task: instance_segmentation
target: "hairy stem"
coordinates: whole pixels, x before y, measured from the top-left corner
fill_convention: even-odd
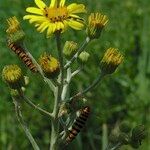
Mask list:
[[[34,150],[40,150],[40,149],[34,139],[27,126],[23,119],[22,114],[21,112],[19,102],[18,104],[17,99],[16,101],[14,97],[13,99],[13,102],[15,106],[15,110],[17,119],[20,124],[21,125],[23,129],[31,144]]]
[[[64,71],[63,60],[63,56],[61,46],[60,32],[56,32],[56,41],[58,53],[58,56],[60,64],[60,74],[59,78],[60,76],[58,83],[59,81],[59,83],[55,89],[54,94],[55,98],[53,112],[54,119],[51,122],[51,135],[50,146],[50,150],[57,150],[59,146],[58,142],[59,130],[59,125],[60,127],[58,116],[59,106],[60,100],[61,102],[61,97],[64,81]]]

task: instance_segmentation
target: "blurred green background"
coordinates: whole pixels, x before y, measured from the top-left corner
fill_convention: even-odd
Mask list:
[[[124,62],[114,74],[105,78],[97,88],[91,92],[87,93],[87,98],[90,102],[92,109],[92,114],[86,128],[83,129],[81,134],[70,145],[68,149],[81,150],[87,149],[97,150],[101,150],[103,145],[106,141],[102,140],[104,127],[108,129],[108,135],[112,129],[124,120],[129,121],[132,127],[140,124],[144,124],[149,132],[150,130],[150,96],[149,92],[150,88],[150,19],[150,7],[149,0],[125,0],[121,1],[117,0],[77,0],[78,3],[84,3],[87,7],[89,13],[100,11],[109,16],[109,23],[107,26],[100,39],[92,42],[87,49],[91,56],[90,60],[82,73],[74,79],[71,85],[70,94],[72,95],[76,93],[76,89],[79,91],[85,87],[96,78],[99,69],[98,68],[99,61],[103,54],[104,50],[111,46],[119,48],[119,50],[123,52],[125,56]],[[6,20],[8,18],[15,15],[21,22],[23,28],[26,33],[26,43],[28,48],[35,58],[38,58],[43,51],[48,51],[55,56],[56,51],[54,38],[46,39],[45,35],[37,33],[34,27],[26,21],[22,21],[22,17],[26,14],[25,11],[26,7],[33,6],[34,2],[30,0],[0,0],[0,73],[6,64],[18,64],[23,70],[26,75],[30,77],[30,83],[26,90],[26,95],[31,98],[33,102],[46,109],[51,110],[53,103],[52,94],[48,89],[39,76],[32,74],[16,56],[13,52],[10,51],[6,45],[6,35],[5,31],[7,27]],[[8,86],[0,79],[0,150],[17,150],[32,149],[30,144],[25,135],[21,127],[19,126],[14,113],[14,107],[10,96]],[[50,130],[50,120],[24,104],[23,111],[24,116],[34,136],[42,149],[44,150],[48,149]],[[63,34],[63,42],[66,40],[73,40],[80,43],[85,39],[85,31],[81,31],[77,32],[70,30]],[[148,136],[139,149],[142,150],[150,150],[150,140]],[[130,150],[130,147],[123,147],[122,149]]]

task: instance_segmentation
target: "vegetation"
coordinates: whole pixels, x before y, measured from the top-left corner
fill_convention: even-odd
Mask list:
[[[91,56],[80,76],[76,77],[71,84],[70,95],[76,94],[75,89],[82,91],[87,85],[93,81],[97,75],[99,70],[94,66],[98,66],[99,64],[100,57],[102,57],[105,49],[111,46],[116,47],[125,54],[125,60],[124,62],[115,73],[108,77],[105,77],[99,86],[92,91],[87,93],[86,98],[89,102],[92,112],[88,122],[83,130],[67,148],[68,149],[77,149],[81,150],[86,149],[90,149],[95,150],[100,149],[104,150],[109,143],[111,134],[114,133],[123,122],[128,122],[132,129],[141,124],[143,124],[148,132],[150,131],[150,120],[149,116],[150,110],[150,99],[149,95],[150,79],[150,54],[149,50],[150,36],[149,28],[150,24],[149,15],[150,15],[149,0],[128,0],[124,1],[110,0],[107,1],[103,0],[98,1],[84,0],[77,0],[77,2],[85,4],[90,12],[102,12],[109,17],[109,22],[107,26],[99,39],[91,42],[91,43],[87,49]],[[26,32],[26,40],[27,46],[32,54],[36,59],[41,55],[41,51],[46,51],[54,55],[56,54],[55,43],[52,38],[45,40],[44,34],[37,33],[35,28],[26,21],[21,20],[25,14],[26,7],[33,5],[34,2],[14,0],[0,1],[0,11],[1,17],[0,32],[1,50],[0,57],[1,63],[0,67],[1,73],[4,66],[10,64],[18,64],[22,69],[24,74],[30,77],[28,86],[24,94],[31,98],[35,104],[47,110],[52,110],[53,106],[52,93],[47,90],[48,86],[44,84],[39,76],[33,75],[15,55],[14,53],[9,50],[6,44],[6,19],[13,16],[17,16],[22,25],[23,30]],[[0,79],[0,149],[5,150],[13,150],[32,149],[30,144],[27,139],[15,116],[14,108],[9,90],[6,84]],[[24,103],[23,106],[22,112],[29,127],[38,144],[44,149],[48,149],[51,126],[50,121],[48,118],[42,115],[35,109],[33,109]],[[63,34],[63,38],[62,41],[71,40],[81,43],[86,32],[82,31],[76,32],[70,29],[69,32]],[[142,141],[142,145],[138,148],[141,150],[148,150],[150,147],[149,135],[147,135],[146,140]],[[125,145],[120,149],[134,149],[129,146]]]

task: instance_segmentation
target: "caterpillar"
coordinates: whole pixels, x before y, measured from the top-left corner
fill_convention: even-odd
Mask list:
[[[15,52],[13,53],[16,53],[19,57],[25,64],[32,72],[37,72],[37,68],[36,67],[33,63],[31,59],[28,54],[27,54],[23,48],[15,43],[11,42],[8,38],[7,43],[8,47],[13,51]]]
[[[90,112],[90,107],[87,106],[85,107],[82,109],[81,108],[81,112],[79,116],[79,118],[78,116],[74,123],[71,130],[69,130],[69,133],[66,139],[66,145],[70,143],[77,135],[84,126],[89,116]]]

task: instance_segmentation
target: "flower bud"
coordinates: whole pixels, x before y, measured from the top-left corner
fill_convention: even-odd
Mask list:
[[[108,19],[106,15],[102,15],[101,13],[91,13],[88,19],[88,26],[86,30],[86,32],[89,38],[91,39],[95,39],[99,38],[103,29],[104,28],[108,21]]]
[[[118,134],[114,133],[111,133],[109,137],[109,139],[110,143],[115,144],[119,142]]]
[[[90,54],[88,52],[84,51],[83,52],[82,51],[78,57],[80,62],[82,63],[86,63],[88,60],[90,56]]]
[[[72,58],[72,56],[76,53],[78,48],[78,44],[72,41],[66,41],[63,49],[63,54],[65,55],[66,59],[68,59]]]
[[[101,71],[105,74],[112,74],[120,64],[121,64],[123,60],[123,56],[117,49],[113,48],[109,48],[105,53],[100,63],[100,67]]]
[[[11,96],[18,100],[20,98],[20,94],[19,94],[18,90],[14,89],[11,89],[10,92]]]
[[[10,88],[14,89],[21,88],[23,85],[24,87],[24,81],[21,69],[16,65],[8,65],[4,67],[2,73],[2,77],[5,82],[9,84]]]
[[[46,53],[44,53],[39,59],[39,63],[43,71],[48,78],[54,78],[58,76],[60,70],[60,66],[58,60],[50,55]]]
[[[129,133],[131,130],[131,128],[129,122],[122,122],[119,127],[120,131],[125,133]]]
[[[14,17],[16,16],[12,17],[8,19],[7,18],[8,27],[6,31],[7,35],[8,35],[8,39],[9,39],[11,43],[15,43],[20,42],[23,40],[24,40],[25,36],[25,34],[23,30],[21,29],[20,24],[16,17]]]
[[[146,135],[146,133],[145,126],[143,125],[138,125],[140,126],[136,126],[132,131],[132,138],[131,136],[132,140],[136,141],[140,141],[144,139],[145,139]]]
[[[130,138],[128,135],[128,134],[121,132],[123,133],[120,133],[118,138],[119,138],[120,143],[124,144],[125,145],[129,144]]]

